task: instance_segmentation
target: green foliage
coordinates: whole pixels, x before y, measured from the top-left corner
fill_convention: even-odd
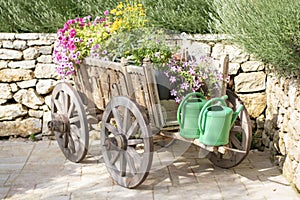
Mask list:
[[[284,74],[288,75],[293,74],[300,74],[300,0],[219,0],[215,0],[214,5],[218,18],[213,21],[215,21],[214,28],[220,32],[232,35],[234,42],[245,48],[248,52],[253,54],[264,61],[273,65],[279,74]]]
[[[112,1],[98,0],[34,0],[0,0],[0,32],[27,32],[56,33],[57,29],[61,27],[68,19],[72,19],[76,17],[80,17],[90,15],[97,15],[100,11],[111,8],[116,4]]]
[[[76,17],[82,17],[90,15],[95,16],[102,14],[103,10],[114,8],[120,1],[114,0],[34,0],[0,0],[0,32],[43,32],[54,33],[69,19],[73,19]],[[206,13],[209,11],[212,12],[210,5],[206,0],[160,0],[156,1],[148,0],[141,0],[140,2],[145,6],[147,15],[151,21],[150,23],[157,27],[162,27],[166,29],[175,30],[179,32],[196,33],[208,33],[208,22],[210,19]],[[129,0],[129,2],[133,2],[135,0]]]
[[[194,33],[208,33],[209,31],[208,25],[210,18],[208,12],[214,13],[210,5],[210,1],[206,0],[159,0],[155,1],[149,0],[144,0],[142,1],[146,9],[147,17],[151,20],[151,23],[158,27],[161,27],[166,29],[173,30],[181,32]]]

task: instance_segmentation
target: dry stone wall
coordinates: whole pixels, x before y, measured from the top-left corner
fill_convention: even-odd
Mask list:
[[[52,62],[52,58],[53,44],[55,40],[55,34],[37,34],[33,33],[27,34],[0,33],[0,137],[19,136],[26,137],[32,134],[38,134],[46,131],[46,122],[49,118],[51,92],[59,78],[56,72],[56,66]]]
[[[279,78],[270,72],[267,81],[267,103],[265,128],[263,134],[263,144],[271,148],[274,161],[278,163],[282,167],[283,173],[288,180],[295,185],[300,192],[300,82],[299,78]]]

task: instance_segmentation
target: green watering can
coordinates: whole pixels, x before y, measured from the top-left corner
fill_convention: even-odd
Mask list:
[[[227,107],[225,100],[229,97],[226,95],[220,98],[214,98],[206,102],[201,111],[199,116],[198,123],[200,134],[199,141],[203,144],[207,145],[218,146],[225,145],[229,143],[229,136],[230,130],[239,114],[243,108],[243,104],[239,106],[235,113],[231,108]],[[212,105],[213,102],[219,102],[219,104]]]
[[[205,104],[207,101],[203,95],[203,94],[198,92],[195,92],[187,94],[180,104],[177,111],[177,119],[180,126],[180,135],[185,138],[199,138],[200,134],[198,126],[198,118],[202,108]]]

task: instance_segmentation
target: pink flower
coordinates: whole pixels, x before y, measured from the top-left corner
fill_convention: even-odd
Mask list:
[[[76,49],[76,45],[73,43],[70,45],[69,46],[70,51],[74,51]]]
[[[105,17],[106,16],[109,14],[109,10],[105,10],[104,13]]]
[[[75,29],[71,29],[69,34],[70,36],[70,38],[74,38],[74,37],[76,34],[76,30]]]

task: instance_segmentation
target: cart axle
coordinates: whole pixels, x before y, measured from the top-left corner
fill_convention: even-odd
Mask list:
[[[49,130],[53,132],[54,131],[56,131],[62,133],[66,133],[70,131],[70,126],[69,124],[64,122],[65,121],[53,120],[51,121],[49,121],[47,125]]]
[[[128,142],[128,141],[125,135],[121,134],[119,135],[115,135],[117,136],[107,138],[105,141],[103,146],[104,146],[109,150],[127,150]]]

